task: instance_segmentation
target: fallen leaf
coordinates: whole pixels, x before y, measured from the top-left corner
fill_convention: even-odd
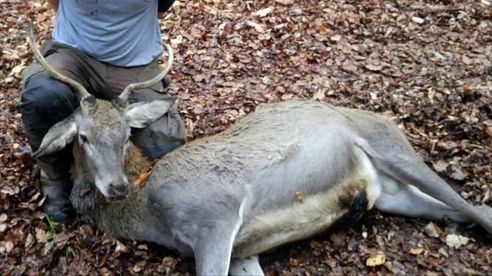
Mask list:
[[[310,243],[310,247],[313,249],[318,249],[318,250],[323,248],[323,244],[320,242],[315,240],[311,240]]]
[[[412,21],[418,24],[422,24],[426,21],[424,19],[419,17],[414,16],[410,19],[412,19]]]
[[[343,64],[342,65],[342,70],[343,70],[350,73],[357,74],[358,70],[357,66],[356,66],[354,62],[350,60],[345,60]]]
[[[373,267],[381,265],[385,263],[386,259],[384,252],[380,251],[378,251],[377,254],[366,259],[366,266]]]
[[[492,137],[492,127],[487,127],[485,131],[486,134],[490,137]]]
[[[45,243],[47,240],[47,232],[44,230],[40,228],[35,228],[35,236],[38,243]]]
[[[137,179],[134,180],[133,184],[135,187],[139,187],[143,185],[148,179],[151,173],[152,172],[144,172],[140,174]]]
[[[367,63],[363,65],[365,66],[364,67],[369,70],[371,71],[378,72],[376,71],[381,71],[383,68],[384,67],[380,64]]]
[[[26,66],[25,64],[20,64],[16,66],[11,70],[11,74],[14,74],[15,76],[19,76],[19,74],[23,71]]]
[[[26,240],[24,244],[25,248],[29,249],[30,248],[34,245],[35,241],[35,240],[34,236],[30,233],[29,233],[26,238]]]
[[[295,0],[275,0],[276,3],[283,5],[289,5],[295,2],[293,1]]]
[[[148,170],[141,173],[140,174],[137,179],[134,180],[133,185],[137,187],[139,187],[146,183],[149,177],[152,172],[154,166],[156,162],[155,162],[151,164],[150,168],[146,169]]]
[[[267,7],[269,8],[266,8],[259,10],[254,14],[259,17],[264,17],[269,14],[273,11],[273,8],[271,7]]]
[[[341,37],[341,35],[337,34],[332,36],[331,35],[330,39],[332,42],[336,42],[340,41]]]
[[[284,94],[281,96],[282,101],[283,100],[288,100],[293,98],[293,95],[288,93]]]
[[[460,235],[454,234],[448,234],[446,237],[446,244],[450,247],[452,247],[456,249],[467,244],[469,242],[469,238]]]
[[[246,23],[246,25],[252,27],[259,33],[264,33],[265,31],[265,27],[262,25],[257,23],[250,20],[249,19]]]
[[[320,90],[315,93],[314,94],[312,98],[314,100],[323,100],[325,98],[325,94],[324,91]]]
[[[117,240],[116,239],[116,243],[115,252],[117,252],[128,253],[129,251],[128,247],[124,245],[124,244]]]
[[[460,169],[456,168],[455,168],[453,173],[451,174],[451,178],[453,178],[453,179],[461,181],[465,179],[468,175]]]
[[[9,253],[14,247],[14,243],[11,241],[7,241],[5,244],[5,248],[7,253]]]
[[[409,250],[410,254],[415,255],[419,255],[425,252],[426,251],[425,248],[419,247],[414,247],[416,248],[412,248]]]
[[[304,265],[304,261],[300,258],[290,258],[289,261],[290,265],[297,267],[302,265],[303,263]]]
[[[446,171],[446,170],[449,165],[448,163],[442,160],[440,160],[436,162],[431,163],[435,171],[438,172],[442,172]]]
[[[330,236],[330,241],[333,242],[333,247],[337,249],[343,249],[341,248],[345,247],[346,241],[345,243],[346,234],[342,231],[337,231],[339,232],[332,233]]]
[[[432,222],[430,222],[425,226],[424,231],[426,234],[427,235],[431,237],[435,238],[439,238],[443,231]]]

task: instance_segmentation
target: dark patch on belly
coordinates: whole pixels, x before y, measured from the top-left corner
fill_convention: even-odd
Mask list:
[[[367,194],[365,190],[363,190],[350,200],[346,199],[340,199],[342,205],[348,209],[348,212],[331,225],[330,230],[334,229],[338,230],[339,229],[344,229],[349,227],[353,225],[359,221],[366,212],[368,207],[368,203]]]

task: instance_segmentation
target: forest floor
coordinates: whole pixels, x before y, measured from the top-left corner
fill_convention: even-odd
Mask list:
[[[170,75],[179,110],[185,120],[189,140],[221,132],[260,104],[298,98],[309,98],[338,105],[375,111],[396,122],[425,161],[467,199],[475,204],[492,204],[492,6],[489,1],[441,1],[379,0],[357,1],[280,0],[242,1],[201,0],[197,1],[177,1],[173,9],[161,17],[163,40],[171,44],[175,51],[175,61]],[[116,240],[95,229],[85,217],[66,225],[56,225],[41,214],[42,197],[39,186],[39,171],[31,158],[18,106],[21,88],[21,72],[33,59],[25,40],[28,17],[34,20],[40,42],[50,38],[55,14],[44,1],[0,0],[0,172],[0,275],[121,274],[194,274],[193,260],[151,243]],[[492,273],[492,237],[479,227],[401,217],[370,211],[355,225],[349,228],[329,231],[312,239],[283,246],[260,256],[265,272],[269,275],[371,274],[426,275],[484,275]]]

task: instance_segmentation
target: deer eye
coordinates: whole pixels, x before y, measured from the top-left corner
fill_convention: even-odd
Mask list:
[[[82,143],[86,143],[88,142],[88,138],[87,135],[83,134],[79,134],[79,141]]]

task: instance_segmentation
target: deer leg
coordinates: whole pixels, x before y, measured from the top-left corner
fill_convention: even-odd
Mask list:
[[[217,223],[215,227],[202,230],[199,237],[194,247],[195,262],[197,275],[227,275],[229,268],[231,259],[233,244],[242,221],[243,220],[230,220]]]
[[[492,208],[488,206],[484,205],[478,207],[470,204],[455,191],[448,184],[429,168],[421,160],[409,160],[401,159],[394,162],[387,162],[386,164],[389,174],[400,182],[407,184],[412,187],[414,191],[418,191],[427,196],[445,204],[463,216],[469,218],[469,221],[473,221],[478,223],[488,232],[492,234]],[[415,204],[411,208],[416,208]],[[453,218],[450,213],[451,220]],[[459,217],[455,218],[459,221]],[[438,208],[443,210],[444,208]]]
[[[453,210],[459,213],[482,226],[486,231],[492,234],[492,208],[488,206],[484,205],[478,207],[470,204],[455,191],[448,184],[411,152],[402,151],[402,152],[390,154],[383,152],[384,156],[374,151],[374,149],[364,141],[358,141],[358,145],[371,157],[377,168],[387,176],[400,183],[407,184],[416,188],[411,192],[404,192],[400,196],[403,201],[414,198],[426,203],[423,207],[419,207],[416,203],[409,202],[401,204],[410,210],[403,212],[411,214],[417,212],[410,209],[417,209],[422,208],[429,211],[429,208],[425,209],[424,206],[434,206],[438,211],[429,212],[426,214],[432,216],[441,215],[446,208],[438,204],[430,204],[431,200],[428,199],[424,200],[422,196],[414,196],[419,191],[438,201],[450,207],[449,216],[454,216],[450,211]],[[397,201],[391,204],[389,199],[383,200],[384,197],[379,200],[381,209],[385,207],[383,203],[395,209],[403,210]],[[455,216],[458,222],[461,216]]]
[[[459,211],[432,197],[424,193],[417,188],[413,186],[398,182],[392,179],[381,176],[383,187],[380,195],[374,204],[376,208],[381,211],[406,216],[433,219],[441,220],[445,217],[449,218],[453,221],[463,223],[472,221],[470,218]]]
[[[231,260],[233,246],[238,232],[243,223],[243,215],[247,200],[243,199],[241,203],[237,214],[231,215],[222,214],[221,219],[216,222],[213,227],[207,228],[203,228],[194,247],[196,269],[197,275],[227,275]]]
[[[237,276],[256,275],[264,275],[264,273],[259,263],[259,259],[258,255],[254,255],[256,256],[252,256],[242,259],[237,259],[232,261],[231,264],[229,271],[229,275],[234,276],[239,275]]]

